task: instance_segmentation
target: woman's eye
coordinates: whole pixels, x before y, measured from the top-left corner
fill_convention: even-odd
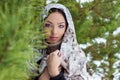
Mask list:
[[[47,24],[46,22],[45,27],[51,27],[52,25],[48,23]]]
[[[59,28],[64,28],[64,25],[59,25]]]

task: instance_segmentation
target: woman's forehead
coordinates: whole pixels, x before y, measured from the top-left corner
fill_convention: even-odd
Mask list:
[[[54,12],[50,14],[46,19],[46,21],[51,22],[65,22],[65,19],[63,15],[57,12]]]

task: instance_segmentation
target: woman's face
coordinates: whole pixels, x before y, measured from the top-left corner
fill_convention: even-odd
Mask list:
[[[65,32],[66,28],[66,24],[65,19],[61,13],[57,12],[54,12],[50,14],[47,18],[45,22],[45,23],[44,27],[45,26],[44,30],[45,28],[46,39],[48,43],[52,43],[52,44],[60,41],[62,38]]]

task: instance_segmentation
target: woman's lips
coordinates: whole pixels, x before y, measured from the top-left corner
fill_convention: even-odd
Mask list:
[[[55,41],[56,41],[58,37],[56,37],[52,36],[51,38],[50,36],[50,40]]]

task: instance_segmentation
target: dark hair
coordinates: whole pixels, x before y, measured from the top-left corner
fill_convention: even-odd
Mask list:
[[[49,15],[50,14],[54,12],[58,12],[62,14],[65,20],[66,24],[67,27],[68,25],[68,24],[65,13],[64,14],[63,10],[56,8],[51,8],[49,11],[48,17]]]

